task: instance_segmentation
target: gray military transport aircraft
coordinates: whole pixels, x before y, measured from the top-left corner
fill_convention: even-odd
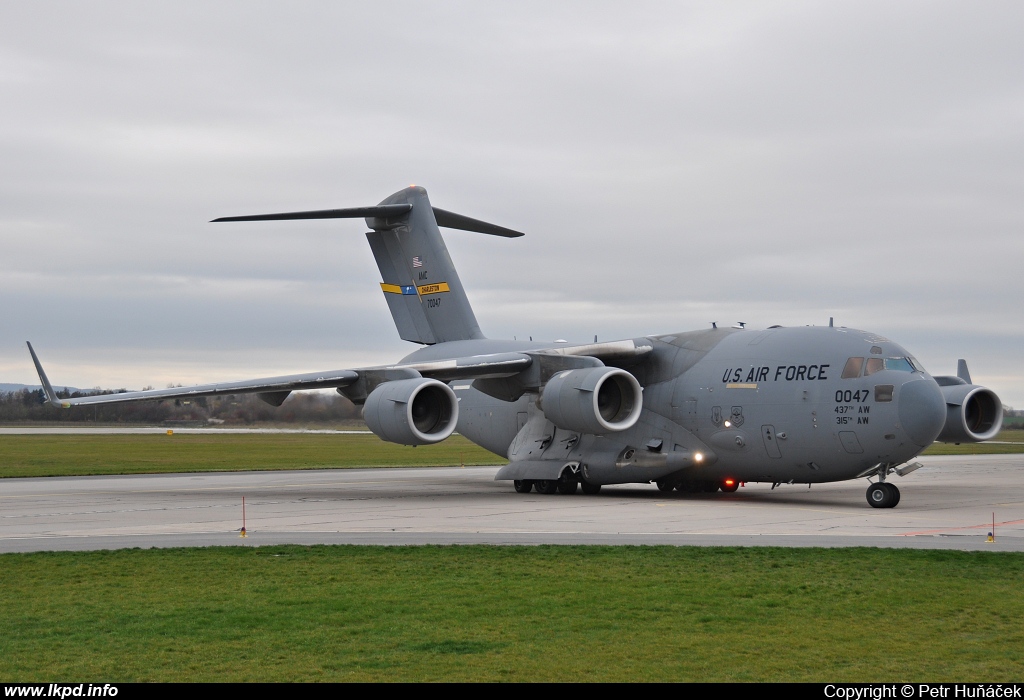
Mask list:
[[[482,334],[438,226],[508,237],[524,234],[431,206],[425,189],[413,185],[370,207],[219,218],[217,222],[343,218],[364,218],[370,231],[365,233],[382,276],[381,288],[402,339],[424,345],[395,364],[184,387],[59,399],[29,343],[29,348],[49,403],[56,407],[253,392],[270,405],[280,406],[293,390],[333,388],[359,405],[371,431],[386,441],[412,446],[440,442],[456,430],[477,444],[511,461],[496,474],[496,480],[510,480],[518,493],[598,493],[604,484],[655,482],[662,491],[733,492],[743,482],[807,484],[862,478],[874,479],[866,493],[870,506],[890,509],[900,501],[900,492],[886,477],[907,474],[920,465],[908,463],[934,441],[971,442],[991,439],[1001,427],[1002,404],[993,391],[973,384],[963,359],[955,376],[930,376],[912,355],[896,343],[869,332],[839,327],[713,328],[578,345],[488,339]]]

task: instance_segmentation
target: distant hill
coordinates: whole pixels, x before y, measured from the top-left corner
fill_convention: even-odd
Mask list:
[[[24,389],[35,391],[41,389],[41,385],[29,385],[10,383],[0,383],[0,392],[12,392]],[[66,388],[71,392],[81,391],[79,389],[74,387],[59,385],[54,386],[55,391],[60,391]]]

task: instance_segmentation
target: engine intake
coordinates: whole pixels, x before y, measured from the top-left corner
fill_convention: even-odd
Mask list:
[[[545,416],[557,427],[585,434],[598,434],[623,431],[633,426],[639,418],[642,407],[642,389],[634,376],[625,370],[607,367],[592,367],[563,371],[556,374],[546,383],[542,393],[542,405]]]
[[[445,439],[453,433],[458,421],[458,401],[452,389],[440,381],[424,378],[411,378],[382,383],[367,396],[363,410],[363,415],[370,430],[383,440],[411,446],[436,443]]]
[[[991,439],[997,435],[1001,428],[1003,414],[1001,401],[995,393],[987,388],[971,384],[940,386],[946,405],[947,413],[944,426],[937,439],[941,442],[978,442]]]

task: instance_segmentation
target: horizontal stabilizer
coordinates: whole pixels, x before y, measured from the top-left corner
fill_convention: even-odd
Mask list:
[[[271,214],[222,217],[212,220],[212,222],[230,222],[354,218],[378,219],[383,220],[393,219],[409,213],[414,206],[410,203],[397,203],[364,207],[277,213]],[[512,238],[526,235],[520,232],[435,207],[431,207],[438,226]]]
[[[434,207],[432,207],[437,225],[441,227],[475,232],[506,237],[521,237],[526,235],[520,232]]]
[[[412,210],[412,204],[405,203],[360,207],[270,214],[229,217],[223,217],[212,220],[212,222],[289,220],[349,218],[386,218],[398,216],[405,214]]]

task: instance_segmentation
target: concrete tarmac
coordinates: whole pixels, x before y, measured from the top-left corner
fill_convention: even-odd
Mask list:
[[[510,482],[492,481],[497,468],[385,469],[113,476],[0,480],[0,552],[199,546],[253,546],[275,544],[628,544],[858,547],[862,546],[1024,552],[1024,454],[919,458],[926,466],[903,478],[892,476],[903,496],[897,509],[875,510],[865,502],[866,480],[812,486],[751,484],[732,494],[664,494],[651,485],[606,486],[598,496],[516,494]],[[248,536],[240,539],[243,495]],[[996,543],[986,542],[995,514]]]

